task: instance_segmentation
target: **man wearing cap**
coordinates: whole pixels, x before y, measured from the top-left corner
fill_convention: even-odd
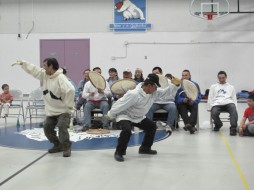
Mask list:
[[[132,79],[132,73],[130,69],[126,68],[123,72],[123,79]]]
[[[149,154],[153,155],[157,154],[157,151],[151,149],[153,142],[156,130],[156,124],[145,116],[151,106],[156,98],[170,92],[170,88],[160,89],[157,90],[157,87],[160,87],[158,75],[154,74],[149,74],[147,78],[134,89],[127,91],[127,93],[114,104],[113,104],[111,109],[105,117],[110,120],[115,119],[118,124],[122,130],[119,137],[118,142],[114,156],[115,160],[120,162],[124,161],[123,155],[125,155],[129,140],[131,136],[131,132],[132,126],[134,126],[144,130],[145,135],[144,136],[143,141],[139,149],[139,154]]]

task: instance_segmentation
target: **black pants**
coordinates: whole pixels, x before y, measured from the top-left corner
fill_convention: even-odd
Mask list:
[[[120,127],[121,131],[120,136],[118,140],[118,144],[116,148],[116,152],[117,152],[121,155],[123,155],[126,151],[130,137],[131,137],[131,132],[132,126],[134,126],[144,130],[145,135],[142,143],[142,147],[149,149],[153,144],[155,134],[156,130],[156,125],[154,122],[147,118],[145,118],[139,123],[132,123],[131,121],[127,120],[121,120],[118,124]]]
[[[191,105],[184,103],[177,105],[178,111],[181,116],[181,118],[182,118],[185,125],[188,124],[192,125],[194,127],[197,123],[198,106],[198,105],[195,104]],[[188,112],[190,112],[190,115],[188,115]]]

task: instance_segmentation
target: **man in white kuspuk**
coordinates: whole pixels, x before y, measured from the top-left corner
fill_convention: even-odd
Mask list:
[[[70,124],[71,115],[74,110],[74,88],[67,78],[63,73],[63,70],[59,66],[58,61],[54,58],[46,58],[43,62],[43,69],[37,66],[23,61],[18,61],[12,64],[12,66],[16,65],[20,65],[22,69],[35,78],[41,80],[43,83],[43,96],[45,107],[46,119],[43,126],[45,135],[50,142],[54,144],[52,148],[47,151],[51,153],[63,152],[63,157],[71,157],[71,144],[68,128]],[[55,130],[56,126],[59,129],[58,136]]]
[[[219,81],[218,83],[214,84],[210,87],[207,106],[208,111],[212,110],[211,111],[211,116],[214,121],[215,127],[214,126],[214,131],[219,131],[223,124],[219,116],[221,112],[226,112],[230,114],[230,133],[231,137],[236,135],[236,131],[238,118],[238,114],[236,109],[237,105],[237,101],[236,94],[234,86],[233,86],[226,82],[227,76],[226,72],[224,71],[220,71],[217,76]]]

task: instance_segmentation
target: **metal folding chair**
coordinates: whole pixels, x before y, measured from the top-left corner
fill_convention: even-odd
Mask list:
[[[45,105],[43,99],[43,92],[42,88],[38,88],[30,93],[29,96],[28,103],[26,107],[26,112],[25,116],[24,123],[26,122],[26,118],[30,118],[30,123],[32,122],[32,118],[44,118],[45,116]]]

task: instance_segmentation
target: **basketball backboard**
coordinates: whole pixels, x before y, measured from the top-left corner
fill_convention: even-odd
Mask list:
[[[193,16],[208,20],[211,20],[216,19],[220,17],[225,16],[229,14],[229,4],[228,0],[192,0],[190,7],[190,12]]]

